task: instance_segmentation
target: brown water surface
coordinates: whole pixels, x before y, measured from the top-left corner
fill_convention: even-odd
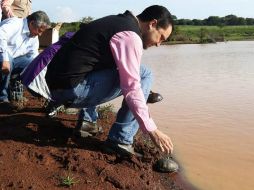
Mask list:
[[[245,42],[232,42],[202,45],[185,45],[163,46],[156,48],[152,48],[144,52],[143,64],[144,62],[153,70],[154,76],[154,81],[153,90],[160,92],[165,99],[160,103],[149,106],[153,117],[159,128],[168,134],[172,139],[175,146],[174,151],[174,155],[179,161],[188,179],[196,186],[200,189],[211,190],[253,190],[254,184],[253,176],[254,170],[254,60],[254,41],[249,41]]]

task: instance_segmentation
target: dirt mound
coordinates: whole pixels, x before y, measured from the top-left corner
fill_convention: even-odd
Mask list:
[[[76,138],[73,134],[73,129],[76,123],[77,115],[73,115],[59,114],[56,118],[52,119],[46,118],[42,106],[44,100],[26,95],[29,100],[22,109],[17,110],[7,105],[0,105],[0,189],[48,189],[46,190],[62,189],[66,187],[73,189],[165,189],[193,189],[182,178],[179,174],[162,174],[158,173],[153,170],[153,164],[160,156],[159,152],[153,147],[149,139],[140,134],[136,137],[135,147],[138,151],[144,153],[144,158],[140,159],[135,157],[127,158],[120,157],[114,154],[107,154],[104,150],[104,144],[110,127],[115,118],[112,112],[105,118],[99,121],[100,125],[104,127],[104,133],[94,137],[84,139]]]

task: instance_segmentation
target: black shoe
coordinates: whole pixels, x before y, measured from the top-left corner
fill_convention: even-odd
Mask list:
[[[64,109],[64,105],[58,105],[53,102],[49,102],[46,106],[45,108],[46,114],[47,117],[52,118],[57,116],[58,112],[59,112]]]
[[[160,102],[163,98],[161,94],[153,92],[154,91],[150,91],[147,101],[147,103],[153,103]]]
[[[177,172],[179,168],[178,164],[174,161],[173,161],[172,157],[168,156],[169,157],[159,159],[155,164],[155,169],[159,172],[166,172],[168,173]]]
[[[1,112],[6,113],[10,113],[14,111],[18,111],[16,106],[11,103],[10,101],[6,100],[0,100],[0,112],[3,113]]]
[[[131,145],[126,144],[122,144],[115,142],[112,141],[108,139],[108,140],[105,141],[105,151],[109,153],[115,153],[119,154],[119,155],[124,157],[128,156],[132,156],[133,155],[139,157],[143,157],[143,155],[139,153],[135,152],[134,147]]]
[[[0,98],[0,104],[7,104],[11,102],[7,99],[1,100]]]
[[[84,138],[92,136],[94,136],[99,133],[102,133],[103,131],[102,127],[97,125],[96,123],[85,121],[78,121],[77,127],[74,130],[74,135],[79,137]]]

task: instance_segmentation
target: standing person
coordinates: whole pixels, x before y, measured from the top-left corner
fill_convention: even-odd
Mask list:
[[[50,21],[46,13],[42,11],[38,11],[33,13],[26,18],[22,19],[22,18],[13,17],[5,20],[0,23],[0,76],[1,79],[0,84],[0,102],[9,102],[9,86],[10,76],[15,73],[20,73],[38,54],[39,42],[37,36],[42,34],[46,29],[50,27]],[[23,93],[18,95],[18,99],[23,99]]]
[[[2,0],[1,4],[2,14],[2,20],[13,17],[24,18],[31,14],[32,0]]]
[[[163,6],[154,5],[147,8],[139,15],[135,17],[129,10],[122,14],[108,16],[91,22],[83,27],[75,33],[73,37],[60,48],[48,65],[46,69],[45,82],[41,82],[39,85],[48,86],[50,99],[54,101],[55,105],[67,105],[81,109],[75,130],[75,134],[81,137],[85,137],[93,135],[100,131],[101,127],[96,123],[98,116],[96,110],[96,106],[109,101],[119,96],[123,95],[124,99],[121,107],[117,114],[116,120],[110,130],[106,144],[109,149],[124,155],[129,154],[140,156],[134,151],[133,144],[134,137],[140,127],[142,131],[149,134],[152,140],[163,152],[170,153],[173,151],[173,145],[170,138],[165,134],[159,130],[150,116],[146,102],[151,88],[152,80],[152,75],[150,70],[141,64],[142,51],[152,46],[158,46],[169,37],[173,29],[173,21],[170,12]],[[169,165],[170,171],[174,171],[179,167],[173,160]]]

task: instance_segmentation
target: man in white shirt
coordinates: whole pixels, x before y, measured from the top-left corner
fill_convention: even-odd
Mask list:
[[[27,17],[23,19],[14,17],[6,19],[0,23],[0,80],[0,102],[9,102],[9,86],[10,76],[15,73],[20,73],[38,54],[39,42],[37,36],[42,34],[46,29],[50,27],[50,21],[46,13],[42,11],[38,11],[33,13]]]

